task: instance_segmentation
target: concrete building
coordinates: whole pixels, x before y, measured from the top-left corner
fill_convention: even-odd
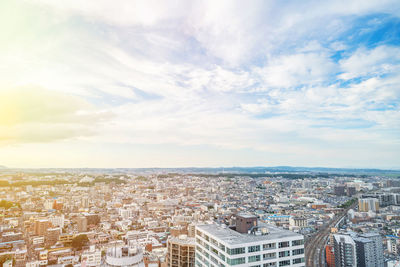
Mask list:
[[[355,195],[356,193],[356,187],[352,186],[348,186],[347,189],[347,196],[351,197]]]
[[[84,265],[87,266],[100,266],[101,264],[101,251],[95,249],[95,246],[90,246],[90,249],[83,252],[81,258],[82,263],[86,264]]]
[[[357,235],[354,233],[350,233],[348,234],[334,234],[334,240],[335,266],[338,267],[357,266],[358,267],[384,267],[382,237],[377,233],[368,233]]]
[[[334,194],[338,196],[345,196],[346,194],[345,189],[347,188],[343,185],[337,185],[339,186],[335,186],[334,189]]]
[[[335,263],[335,267],[358,267],[357,264],[357,259],[356,248],[354,240],[348,235],[339,234],[335,234],[334,237],[334,243]]]
[[[357,267],[373,267],[377,265],[375,265],[374,252],[374,243],[373,241],[366,238],[358,237],[354,239],[356,245],[357,263]]]
[[[335,267],[335,257],[333,249],[334,248],[330,245],[326,245],[325,249],[326,261],[328,267]]]
[[[57,243],[58,240],[61,232],[61,229],[59,228],[50,228],[46,230],[45,242],[47,246],[51,246]]]
[[[379,200],[375,198],[363,198],[358,200],[358,207],[360,212],[366,212],[371,211],[375,212],[379,211]]]
[[[230,227],[223,225],[212,224],[206,225],[200,225],[196,227],[196,266],[200,267],[207,266],[217,267],[222,266],[235,266],[239,267],[250,266],[262,266],[266,267],[275,266],[305,266],[304,253],[304,236],[290,231],[284,230],[265,224],[258,223],[255,216],[247,215],[240,215],[236,221],[236,226]],[[235,230],[239,228],[241,232]]]
[[[78,232],[85,232],[87,231],[88,221],[87,223],[87,218],[84,216],[82,216],[77,218],[77,226]]]
[[[181,235],[178,237],[173,237],[167,240],[167,254],[166,261],[168,267],[193,267],[195,263],[195,238],[188,237],[185,235]]]
[[[290,227],[291,226],[302,228],[308,227],[308,222],[306,218],[302,217],[291,217],[289,220]]]
[[[104,267],[144,267],[143,254],[141,249],[133,242],[129,242],[127,246],[112,247],[107,250],[105,260]]]
[[[359,237],[367,239],[373,242],[371,251],[372,255],[370,258],[372,259],[372,265],[366,265],[365,266],[383,267],[384,266],[383,249],[383,242],[382,238],[379,233],[363,233],[365,234],[360,234]],[[366,261],[366,264],[367,264],[371,261]],[[359,265],[362,266],[364,266],[363,265]]]
[[[34,231],[35,235],[43,236],[45,235],[48,228],[49,228],[50,224],[49,220],[45,219],[39,219],[35,221],[34,227]]]
[[[387,236],[387,248],[389,253],[396,255],[398,254],[397,241],[399,238],[396,236]]]

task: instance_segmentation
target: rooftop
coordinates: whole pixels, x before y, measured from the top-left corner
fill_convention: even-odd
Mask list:
[[[178,237],[170,237],[169,241],[173,243],[175,243],[183,245],[194,245],[195,243],[195,238],[186,236],[187,235],[181,235]]]
[[[269,240],[285,238],[286,237],[298,237],[302,239],[303,237],[302,235],[286,230],[280,229],[271,225],[262,223],[259,222],[258,226],[261,228],[267,228],[268,234],[263,235],[247,234],[243,234],[231,229],[227,226],[215,224],[200,225],[196,226],[201,230],[205,231],[209,233],[225,243],[233,245],[245,243],[253,243],[253,242]]]

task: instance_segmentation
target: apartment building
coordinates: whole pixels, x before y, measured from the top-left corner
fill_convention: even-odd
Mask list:
[[[280,229],[267,224],[263,224],[258,222],[255,216],[244,214],[236,215],[236,225],[229,227],[224,224],[218,225],[219,224],[197,225],[196,230],[196,266],[201,267],[205,266],[210,267],[230,266],[243,267],[245,266],[260,267],[305,266],[304,253],[304,236],[290,231]]]

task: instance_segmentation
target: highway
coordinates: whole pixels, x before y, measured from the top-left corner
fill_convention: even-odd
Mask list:
[[[357,206],[357,202],[352,205],[344,210],[339,214],[338,214],[326,224],[311,237],[306,241],[305,245],[305,249],[306,267],[322,267],[326,266],[325,255],[325,246],[329,237],[331,227],[335,227],[347,214],[348,210],[353,209]]]

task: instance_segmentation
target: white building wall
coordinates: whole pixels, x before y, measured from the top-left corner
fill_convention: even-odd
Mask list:
[[[280,266],[279,262],[288,261],[289,265],[281,265],[284,266],[292,266],[301,267],[305,266],[304,244],[293,246],[291,241],[299,240],[299,236],[288,237],[279,239],[273,239],[240,244],[231,245],[200,229],[197,229],[201,232],[216,240],[219,245],[215,245],[208,241],[203,237],[197,234],[196,230],[196,266],[201,267],[214,267],[227,266],[244,267],[255,266],[259,267]],[[245,247],[245,253],[236,255],[229,255],[226,248],[231,249]],[[245,262],[241,264],[232,265],[228,263],[228,259],[237,259],[245,257]],[[275,258],[263,260],[263,255],[268,253],[275,253]],[[260,251],[252,252],[247,251],[249,246],[260,246]],[[263,244],[275,244],[275,248],[271,249],[263,250]],[[261,261],[249,262],[249,257],[259,255]],[[289,247],[279,248],[279,242],[289,242]],[[283,252],[285,251],[289,251],[289,256],[283,257],[279,257],[279,252]],[[293,250],[302,249],[302,253],[293,256]],[[293,260],[300,258],[302,262],[295,264]],[[212,249],[217,250],[218,256],[212,252]],[[220,245],[225,246],[225,250],[220,249]]]

